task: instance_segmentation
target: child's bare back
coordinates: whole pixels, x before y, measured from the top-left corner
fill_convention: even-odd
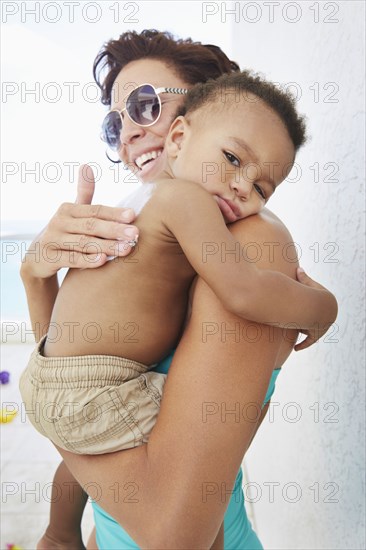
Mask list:
[[[139,216],[140,241],[134,252],[127,257],[117,257],[97,270],[70,269],[60,289],[51,318],[51,326],[45,348],[45,356],[110,355],[124,357],[146,364],[152,364],[162,359],[177,342],[185,315],[188,291],[195,273],[177,241],[164,224],[167,205],[163,197],[165,186],[177,186],[187,183],[174,180],[165,180],[157,183],[150,199]],[[202,192],[197,185],[188,183],[191,192],[195,187]],[[171,208],[181,209],[182,205],[171,204]]]

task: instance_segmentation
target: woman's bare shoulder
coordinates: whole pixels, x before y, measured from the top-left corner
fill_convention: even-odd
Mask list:
[[[248,236],[253,236],[253,232],[259,238],[275,237],[279,239],[283,239],[288,242],[292,241],[292,237],[288,229],[282,221],[272,212],[265,207],[260,213],[249,217],[234,223],[229,226],[230,229],[237,237],[241,236],[246,241]]]

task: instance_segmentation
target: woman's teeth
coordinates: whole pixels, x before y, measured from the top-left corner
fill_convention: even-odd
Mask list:
[[[162,150],[154,150],[156,151],[151,151],[142,155],[135,159],[135,163],[139,169],[142,169],[143,165],[152,160],[154,160],[161,155]]]

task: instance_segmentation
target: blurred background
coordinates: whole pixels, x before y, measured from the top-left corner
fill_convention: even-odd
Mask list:
[[[126,31],[153,28],[169,31],[178,36],[218,45],[243,68],[251,68],[294,92],[300,112],[307,116],[310,141],[299,153],[295,167],[268,205],[280,217],[292,233],[302,265],[311,276],[334,292],[339,302],[339,318],[326,337],[310,349],[291,356],[280,375],[270,411],[245,460],[245,493],[251,518],[266,549],[365,549],[364,444],[365,396],[364,263],[365,133],[364,129],[365,3],[353,0],[332,2],[191,2],[187,1],[129,2],[2,2],[1,63],[2,87],[1,114],[2,199],[1,253],[2,369],[10,372],[10,383],[2,386],[2,408],[19,410],[13,421],[2,425],[2,549],[10,542],[32,549],[47,522],[50,483],[58,457],[51,445],[29,427],[20,409],[17,381],[33,343],[24,292],[18,275],[21,258],[31,237],[44,226],[62,202],[75,200],[78,165],[91,162],[98,180],[94,202],[114,206],[137,185],[127,172],[106,160],[104,144],[99,140],[100,124],[106,109],[99,102],[99,93],[92,76],[92,63],[102,44]],[[89,511],[84,528],[87,532],[92,522]]]

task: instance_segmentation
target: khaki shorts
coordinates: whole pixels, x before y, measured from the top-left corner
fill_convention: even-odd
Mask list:
[[[135,447],[147,442],[158,415],[166,375],[149,371],[149,367],[134,361],[114,356],[94,355],[67,357],[44,357],[42,353],[46,337],[44,337],[32,354],[29,362],[20,379],[20,390],[28,417],[38,431],[60,447],[78,454],[102,454]]]

